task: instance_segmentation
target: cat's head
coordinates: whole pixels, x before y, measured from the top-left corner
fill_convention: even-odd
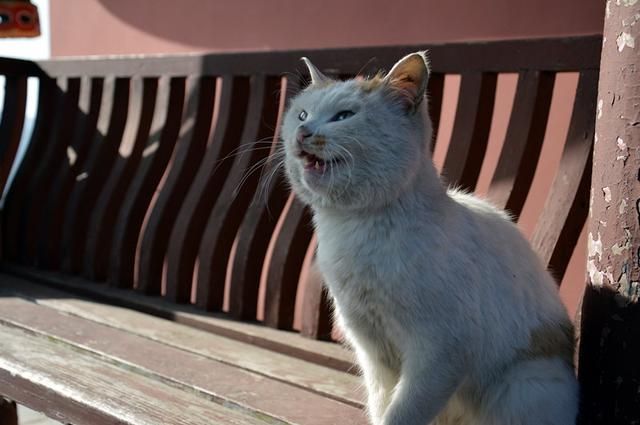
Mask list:
[[[401,59],[386,76],[378,75],[372,78],[336,81],[323,75],[308,59],[304,58],[313,82],[291,101],[283,122],[282,135],[285,152],[285,166],[288,179],[295,193],[305,202],[313,206],[343,209],[358,209],[376,207],[393,201],[414,178],[426,158],[426,147],[432,132],[424,99],[430,70],[423,52],[416,52]]]

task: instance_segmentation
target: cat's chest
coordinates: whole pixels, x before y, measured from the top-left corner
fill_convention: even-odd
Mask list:
[[[402,297],[407,295],[402,292],[407,289],[398,284],[407,279],[399,266],[402,262],[402,248],[395,243],[397,236],[387,229],[362,224],[354,225],[350,223],[334,223],[330,229],[318,229],[318,250],[317,254],[318,264],[332,295],[341,309],[341,313],[345,319],[355,326],[366,326],[370,324],[379,329],[378,322],[388,323]]]
[[[391,369],[396,370],[399,366],[399,351],[400,341],[396,340],[400,333],[396,324],[400,322],[397,317],[401,295],[392,289],[398,287],[397,277],[389,274],[379,250],[364,240],[346,237],[339,240],[323,240],[319,237],[318,256],[318,263],[325,278],[325,282],[334,300],[337,319],[347,338],[357,351],[363,350]]]
[[[319,267],[335,296],[357,297],[369,300],[373,302],[379,302],[378,298],[384,297],[394,283],[395,278],[394,271],[402,253],[394,242],[394,238],[390,238],[388,232],[383,232],[370,226],[357,226],[348,224],[334,225],[331,229],[318,231],[318,248],[317,255]],[[387,238],[382,236],[386,233]]]

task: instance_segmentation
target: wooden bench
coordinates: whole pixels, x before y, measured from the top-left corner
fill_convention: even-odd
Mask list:
[[[267,156],[278,141],[278,124],[287,100],[306,84],[299,58],[306,54],[326,73],[344,78],[388,67],[404,53],[428,47],[433,68],[428,95],[435,128],[434,159],[447,181],[481,193],[512,213],[561,284],[579,295],[584,279],[583,252],[577,252],[579,280],[566,273],[587,216],[601,37],[504,41],[417,46],[98,59],[94,58],[32,62],[0,58],[0,73],[6,80],[0,135],[0,188],[6,185],[24,127],[26,98],[37,95],[37,115],[28,148],[10,185],[2,211],[2,261],[0,279],[0,395],[62,421],[75,424],[204,424],[219,423],[364,424],[363,397],[349,351],[329,340],[338,336],[331,326],[328,302],[313,264],[314,241],[307,209],[289,194],[281,173],[273,173]],[[569,306],[574,312],[578,298],[564,291]],[[9,423],[12,409],[4,403],[5,423]]]

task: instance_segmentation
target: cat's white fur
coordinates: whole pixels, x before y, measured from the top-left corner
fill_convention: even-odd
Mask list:
[[[404,57],[384,79],[331,82],[308,62],[314,83],[292,101],[283,124],[285,166],[290,184],[297,195],[312,207],[318,240],[317,262],[335,303],[335,316],[357,357],[368,392],[368,413],[374,425],[568,425],[576,423],[578,389],[570,357],[561,346],[571,344],[570,323],[551,276],[506,214],[473,195],[444,189],[429,156],[426,142],[433,136],[423,96],[429,70],[422,52]],[[304,163],[301,151],[321,159],[340,158],[339,164],[327,164],[323,174]],[[341,110],[354,112],[342,120],[334,119]],[[296,141],[301,125],[310,137]]]

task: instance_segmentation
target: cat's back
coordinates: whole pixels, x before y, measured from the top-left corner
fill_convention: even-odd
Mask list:
[[[557,317],[566,317],[566,312],[559,298],[555,281],[527,240],[506,211],[497,208],[489,202],[474,195],[456,190],[450,190],[448,194],[459,213],[457,221],[454,226],[462,235],[458,240],[463,241],[461,247],[463,256],[474,258],[474,272],[478,280],[483,281],[483,286],[492,288],[492,296],[483,298],[487,301],[496,303],[494,307],[499,308],[504,302],[515,307],[521,313],[532,314],[533,321],[539,311]]]

